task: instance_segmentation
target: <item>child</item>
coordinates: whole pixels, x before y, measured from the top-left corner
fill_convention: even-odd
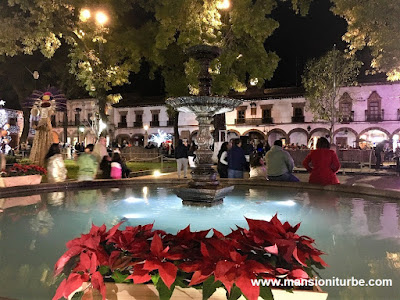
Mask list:
[[[62,155],[60,151],[59,144],[55,143],[53,143],[50,148],[45,158],[45,160],[47,163],[47,178],[49,183],[61,182],[65,181],[67,174],[67,169],[66,169]]]
[[[250,164],[250,178],[266,179],[267,181],[267,172],[264,161],[260,152],[256,152],[251,159]]]
[[[111,178],[116,179],[121,179],[122,177],[122,161],[119,153],[115,152],[114,153],[112,158],[111,167],[111,172],[110,174]]]

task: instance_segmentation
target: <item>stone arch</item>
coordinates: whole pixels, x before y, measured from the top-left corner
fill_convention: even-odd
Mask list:
[[[359,138],[365,133],[372,130],[378,130],[386,134],[388,138],[388,139],[392,139],[392,135],[387,130],[380,127],[370,127],[368,128],[367,128],[363,130],[359,133]]]
[[[291,130],[287,133],[288,139],[288,144],[291,143],[290,138],[290,136],[291,134],[296,132],[305,133],[307,138],[307,142],[309,139],[309,134],[306,129],[300,128],[295,128]]]
[[[359,137],[359,136],[357,132],[353,129],[349,127],[341,127],[334,131],[333,135],[335,138],[335,135],[339,133],[341,131],[343,131],[348,130],[348,131],[353,133],[357,138],[358,141]]]
[[[394,130],[391,136],[393,137],[394,135],[399,134],[400,136],[400,128],[399,128],[395,130]]]
[[[267,133],[266,139],[269,143],[269,139],[272,133],[277,133],[283,135],[286,141],[288,141],[288,137],[287,133],[283,130],[279,128],[275,128],[271,130]],[[272,144],[274,143],[271,140]]]
[[[230,132],[235,133],[236,133],[239,138],[241,136],[240,132],[234,129],[229,129],[227,130],[229,135]]]
[[[327,128],[319,127],[321,128],[316,128],[312,130],[309,134],[309,138],[310,138],[314,135],[313,134],[319,131],[326,132],[326,135],[329,135],[330,134],[328,129]]]
[[[140,146],[138,145],[144,146],[144,135],[140,133],[139,133],[132,135],[132,137],[130,138],[131,144],[135,146]]]
[[[256,132],[262,135],[264,138],[265,140],[266,136],[265,133],[257,129],[251,129],[246,131],[241,135],[245,136],[245,135],[250,133],[251,132]]]
[[[130,141],[130,137],[129,134],[118,134],[115,138],[116,141],[120,144],[122,144],[122,141],[125,140],[128,142]]]

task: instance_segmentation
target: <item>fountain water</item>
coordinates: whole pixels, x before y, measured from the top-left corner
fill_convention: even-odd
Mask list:
[[[198,164],[191,173],[192,175],[192,181],[187,185],[177,187],[176,194],[182,199],[184,204],[214,205],[222,202],[222,200],[227,194],[233,190],[234,186],[222,187],[216,177],[217,173],[213,168],[212,157],[213,153],[210,148],[213,140],[210,130],[210,126],[214,115],[231,111],[243,102],[238,99],[233,99],[222,97],[211,96],[211,90],[212,78],[208,71],[211,61],[220,55],[220,50],[217,46],[199,45],[190,48],[188,52],[189,56],[195,59],[200,63],[201,69],[199,75],[199,96],[186,96],[166,99],[166,103],[181,112],[189,112],[195,114],[198,122],[199,129],[197,138],[198,146],[196,153]]]

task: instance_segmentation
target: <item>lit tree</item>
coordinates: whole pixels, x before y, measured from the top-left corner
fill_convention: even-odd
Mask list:
[[[334,125],[340,117],[338,92],[340,87],[354,84],[360,68],[362,64],[353,57],[347,56],[335,49],[328,52],[323,56],[317,59],[310,60],[306,65],[302,81],[304,87],[306,91],[307,108],[314,114],[314,119],[327,121],[330,125],[330,140],[333,142]]]
[[[376,71],[381,71],[386,73],[389,80],[400,80],[400,45],[398,41],[400,40],[400,24],[399,20],[400,12],[400,6],[398,0],[331,0],[334,3],[333,12],[345,18],[348,24],[347,32],[342,38],[349,43],[349,51],[353,53],[366,47],[370,48],[373,58],[370,66]]]
[[[84,0],[22,0],[14,1],[10,0],[0,2],[0,55],[12,56],[40,51],[45,57],[52,57],[62,43],[70,44],[70,70],[90,94],[98,99],[101,117],[105,119],[107,103],[119,98],[107,95],[113,86],[128,84],[129,73],[140,71],[141,60],[147,60],[151,66],[151,76],[160,69],[164,79],[167,96],[195,94],[198,88],[197,75],[199,69],[195,62],[187,59],[186,50],[193,45],[204,44],[219,46],[223,50],[221,56],[213,62],[211,69],[214,78],[213,93],[219,95],[226,95],[230,90],[245,91],[249,79],[257,78],[259,87],[263,86],[265,80],[271,79],[280,59],[276,54],[265,50],[264,43],[279,25],[270,15],[279,0],[236,0],[230,5],[229,1],[201,0],[180,0],[176,1],[162,0],[110,0],[104,1]],[[294,10],[302,14],[306,13],[311,0],[291,0]]]

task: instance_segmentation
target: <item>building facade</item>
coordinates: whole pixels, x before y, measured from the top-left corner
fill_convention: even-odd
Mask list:
[[[226,122],[226,131],[220,134],[222,140],[239,137],[246,137],[250,140],[265,140],[271,145],[277,139],[283,139],[286,144],[310,145],[316,137],[329,135],[329,124],[316,118],[307,108],[307,103],[303,93],[299,88],[261,89],[250,89],[245,93],[232,95],[232,97],[243,99],[243,103],[233,111],[225,114]],[[334,140],[336,144],[342,147],[374,146],[378,142],[385,140],[392,141],[395,148],[400,140],[400,83],[368,84],[340,88],[339,93],[338,109],[341,116],[334,126]],[[167,108],[162,98],[153,98],[146,101],[135,100],[129,98],[112,108],[107,129],[111,140],[132,145],[145,145],[150,137],[161,132],[173,134],[173,122],[169,117]],[[59,112],[54,116],[52,122],[61,142],[75,143],[80,142],[90,143],[96,140],[96,132],[95,128],[98,124],[98,111],[96,99],[79,99],[67,101],[67,113]],[[196,140],[198,127],[194,115],[189,113],[179,113],[179,128],[180,138],[191,140]]]

